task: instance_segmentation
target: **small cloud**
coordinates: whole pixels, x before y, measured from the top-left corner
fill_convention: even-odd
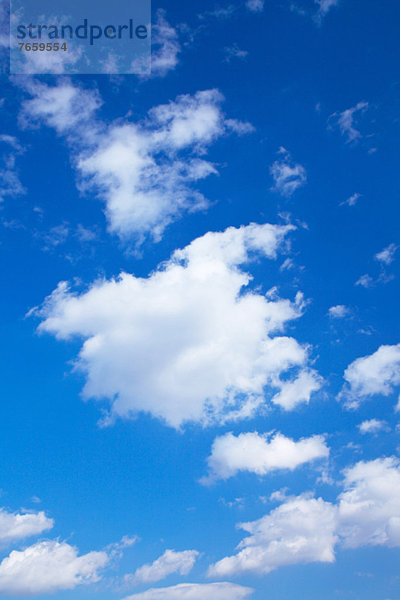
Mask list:
[[[361,132],[355,127],[356,115],[361,114],[367,111],[369,106],[368,102],[361,101],[356,105],[339,113],[335,113],[330,116],[330,119],[334,119],[342,135],[347,138],[347,143],[354,142],[362,137]]]
[[[343,318],[349,315],[350,313],[350,309],[344,305],[337,305],[329,308],[328,315],[332,318],[338,319]]]
[[[385,265],[389,265],[394,261],[396,250],[397,252],[398,247],[396,244],[392,243],[380,252],[375,255],[375,259],[384,264]]]
[[[280,267],[280,271],[291,270],[294,268],[294,263],[292,259],[287,257]]]
[[[264,9],[264,0],[247,0],[246,5],[246,6],[251,12],[258,13],[263,11]]]
[[[314,18],[318,23],[321,23],[323,18],[326,16],[331,9],[332,8],[337,5],[339,0],[315,0],[315,2],[318,6],[318,10],[317,13]]]
[[[361,434],[372,434],[376,435],[378,433],[382,431],[389,431],[386,421],[373,418],[374,419],[367,420],[361,423],[358,427]]]
[[[237,11],[238,7],[232,4],[225,7],[218,7],[212,11],[206,11],[198,15],[199,20],[204,20],[210,18],[214,18],[223,20],[226,19],[231,18],[233,14]]]
[[[369,275],[368,274],[364,274],[357,280],[355,284],[356,286],[360,286],[365,288],[369,288],[373,287],[374,283],[374,282],[373,278]]]
[[[279,160],[276,160],[270,168],[270,172],[274,180],[274,185],[273,189],[283,196],[290,197],[296,190],[304,185],[307,181],[306,169],[301,165],[292,161],[290,153],[285,148],[281,147],[278,153],[283,157]]]
[[[356,205],[358,201],[362,196],[362,195],[358,193],[355,193],[346,200],[340,203],[340,206],[347,205],[351,207]]]
[[[232,59],[238,58],[236,59],[244,60],[248,55],[248,51],[240,49],[238,45],[239,44],[234,43],[231,47],[225,47],[224,50],[225,55],[224,62],[230,63]]]

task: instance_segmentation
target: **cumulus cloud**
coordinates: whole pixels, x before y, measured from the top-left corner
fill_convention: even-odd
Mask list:
[[[283,196],[290,197],[296,190],[304,185],[307,181],[306,170],[302,165],[294,163],[291,158],[290,153],[283,148],[280,148],[279,153],[282,157],[271,165],[270,171],[274,181],[274,189]]]
[[[265,574],[281,566],[301,563],[318,562],[334,562],[334,546],[337,540],[335,532],[336,523],[335,509],[330,503],[304,495],[289,500],[275,509],[271,513],[256,521],[240,524],[238,527],[251,534],[238,545],[239,551],[236,555],[226,557],[210,567],[208,576],[217,577],[225,577],[248,571]]]
[[[329,449],[326,444],[323,436],[314,436],[302,439],[297,442],[279,433],[272,435],[255,433],[243,433],[236,436],[230,433],[216,438],[213,444],[211,454],[208,458],[209,476],[203,480],[204,483],[218,479],[227,479],[234,476],[241,471],[249,471],[261,476],[273,471],[283,469],[293,470],[306,463],[329,456]]]
[[[389,396],[400,383],[400,344],[396,345],[383,345],[373,354],[363,357],[357,359],[349,365],[345,371],[344,376],[346,383],[339,395],[339,399],[343,400],[349,408],[357,408],[362,401],[368,398],[376,395]]]
[[[367,462],[362,461],[344,471],[343,492],[339,495],[336,503],[327,502],[320,498],[316,499],[305,494],[285,500],[282,504],[265,516],[254,522],[240,524],[239,527],[251,535],[238,544],[238,554],[224,558],[209,568],[209,575],[215,577],[231,576],[245,572],[267,573],[283,565],[300,564],[314,562],[333,562],[335,558],[335,547],[350,548],[357,548],[365,546],[377,546],[400,547],[400,463],[398,458],[381,458]]]
[[[171,574],[176,573],[183,575],[187,575],[192,569],[196,560],[200,554],[194,550],[178,552],[168,549],[157,559],[153,563],[144,565],[136,570],[133,575],[127,575],[123,578],[127,584],[148,583],[153,583],[161,580]]]
[[[348,307],[344,305],[337,305],[330,307],[328,313],[331,318],[336,318],[334,319],[340,318],[338,319],[343,318],[349,315],[350,311]]]
[[[115,280],[95,282],[88,290],[80,295],[71,291],[66,283],[61,283],[37,313],[43,320],[38,331],[51,333],[64,341],[78,336],[84,340],[76,365],[87,375],[84,397],[108,399],[111,403],[111,417],[129,417],[143,411],[163,420],[173,427],[180,427],[185,421],[195,421],[204,424],[248,417],[270,397],[293,381],[297,381],[303,372],[309,373],[309,349],[290,337],[279,334],[288,322],[301,316],[304,306],[303,296],[298,293],[294,302],[248,290],[251,275],[240,267],[259,257],[275,258],[292,226],[262,225],[251,224],[217,233],[212,231],[195,240],[182,250],[175,251],[171,258],[146,279],[125,273]],[[306,401],[301,395],[297,403]]]
[[[254,591],[250,588],[226,582],[221,583],[201,584],[187,583],[165,588],[153,588],[141,593],[132,595],[124,600],[204,600],[204,598],[210,598],[210,600],[241,600],[250,596]]]
[[[346,471],[344,484],[346,489],[339,497],[339,521],[340,533],[345,547],[354,548],[369,545],[383,545],[391,547],[400,547],[400,473],[399,460],[395,458],[381,458],[368,462],[361,462]]]
[[[375,259],[380,262],[380,263],[385,265],[389,265],[393,262],[395,258],[395,254],[398,248],[397,244],[392,243],[381,251],[375,255]]]
[[[361,101],[354,106],[340,113],[335,113],[329,118],[335,120],[340,130],[341,134],[347,138],[347,143],[354,142],[362,137],[360,131],[355,127],[356,115],[361,114],[368,110],[369,105],[368,102]]]
[[[249,124],[226,118],[221,108],[223,97],[216,89],[198,92],[192,96],[184,94],[168,104],[157,106],[150,110],[146,119],[136,123],[130,120],[106,125],[93,117],[100,103],[97,93],[72,86],[68,81],[56,87],[35,83],[28,89],[34,97],[24,104],[22,118],[24,122],[41,120],[66,136],[71,146],[73,161],[81,177],[80,189],[94,191],[105,204],[110,231],[125,239],[134,238],[139,244],[148,234],[158,241],[168,225],[180,217],[183,212],[205,209],[209,202],[195,187],[196,182],[218,172],[215,166],[204,158],[209,146],[222,136],[234,132],[240,135],[252,130]]]
[[[99,580],[98,571],[108,563],[108,555],[103,552],[91,552],[85,555],[79,556],[76,548],[64,542],[52,541],[44,541],[31,546],[22,551],[12,551],[8,557],[4,558],[0,564],[0,594],[22,596],[26,597],[41,594],[54,593],[60,590],[70,590],[81,584],[88,584]]]
[[[6,543],[29,537],[34,535],[38,535],[44,531],[51,529],[53,527],[54,523],[53,519],[47,517],[43,511],[37,512],[11,513],[2,508],[0,511],[0,543]]]
[[[360,433],[365,434],[375,434],[381,431],[387,431],[387,425],[386,421],[375,419],[374,418],[369,420],[363,421],[359,426]]]

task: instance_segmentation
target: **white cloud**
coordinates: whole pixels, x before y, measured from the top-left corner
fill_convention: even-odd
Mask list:
[[[335,545],[353,549],[369,545],[395,547],[400,547],[400,465],[399,458],[382,458],[367,462],[362,461],[344,471],[343,492],[339,495],[336,503],[329,503],[320,498],[316,499],[305,494],[285,500],[281,505],[259,520],[249,523],[239,524],[240,528],[251,534],[238,545],[238,554],[224,558],[209,568],[209,576],[224,577],[251,571],[258,573],[267,573],[283,565],[300,564],[314,562],[333,562],[335,558]]]
[[[208,458],[209,476],[203,482],[213,481],[217,479],[227,479],[234,476],[241,471],[249,471],[259,475],[265,475],[275,470],[284,469],[292,470],[306,463],[329,456],[329,451],[323,436],[314,436],[302,439],[297,442],[279,433],[262,435],[255,433],[243,433],[235,436],[231,433],[218,437],[214,441],[211,454]]]
[[[96,111],[101,105],[101,101],[97,92],[93,90],[89,91],[74,85],[68,80],[63,80],[56,86],[48,86],[35,80],[25,80],[24,87],[33,97],[23,103],[20,119],[22,125],[27,126],[43,121],[46,125],[55,129],[58,134],[72,134],[79,137],[81,131],[82,136],[87,137],[88,131],[86,124],[93,118]]]
[[[282,147],[279,152],[282,156],[281,160],[276,160],[273,164],[270,169],[271,174],[274,180],[274,189],[282,195],[289,197],[299,188],[305,184],[307,180],[306,171],[304,167],[299,164],[293,163],[290,154]]]
[[[183,575],[187,575],[192,569],[196,560],[199,556],[199,552],[192,550],[178,552],[168,549],[156,560],[150,564],[146,564],[136,570],[133,575],[127,575],[123,578],[128,584],[145,583],[153,583],[161,580],[171,574],[176,573]]]
[[[366,289],[371,287],[374,285],[374,281],[372,277],[368,274],[364,274],[357,280],[355,284],[356,286],[360,286],[366,288]]]
[[[54,523],[53,519],[47,517],[43,511],[37,512],[9,513],[3,508],[0,511],[0,543],[6,543],[29,537],[34,535],[38,535],[44,531],[51,529],[53,527]]]
[[[262,12],[264,9],[264,0],[247,0],[246,3],[246,7],[252,12]]]
[[[0,135],[0,143],[2,150],[0,156],[0,203],[7,197],[17,197],[25,194],[26,191],[20,180],[18,170],[16,164],[18,155],[22,154],[24,150],[19,143],[17,139],[13,136],[2,134],[4,135]]]
[[[320,389],[323,383],[323,380],[314,369],[305,369],[300,372],[298,376],[290,380],[276,382],[280,388],[280,391],[272,397],[271,401],[282,408],[287,411],[292,410],[298,405],[302,403],[309,403],[312,394]]]
[[[241,600],[251,595],[253,591],[251,588],[245,587],[231,583],[225,582],[220,583],[202,584],[187,583],[165,588],[154,588],[141,593],[132,595],[124,600],[203,600],[208,597],[211,600]]]
[[[400,470],[398,458],[382,458],[369,462],[360,462],[345,472],[345,491],[339,496],[339,511],[340,533],[345,547],[355,548],[367,545],[383,545],[391,547],[400,547]]]
[[[318,9],[317,18],[321,19],[322,18],[329,12],[331,8],[332,8],[338,4],[339,0],[315,0],[315,2],[318,6]]]
[[[138,123],[127,120],[107,125],[94,119],[95,110],[101,105],[97,93],[74,87],[67,81],[55,87],[34,83],[28,88],[34,98],[24,103],[22,115],[23,122],[42,120],[58,132],[66,135],[71,147],[73,162],[81,176],[80,189],[94,190],[105,203],[110,231],[125,239],[133,237],[139,244],[147,234],[156,240],[160,239],[165,228],[185,211],[194,211],[207,208],[208,200],[194,187],[197,182],[218,172],[213,164],[204,159],[208,147],[219,138],[232,132],[242,135],[253,130],[249,124],[226,118],[221,109],[223,97],[216,89],[198,92],[192,96],[184,94],[168,104],[157,106],[149,111],[148,118]]]
[[[362,101],[353,107],[345,110],[341,113],[334,113],[331,117],[335,118],[342,134],[342,135],[346,137],[348,143],[353,142],[362,137],[360,131],[356,129],[355,124],[355,116],[359,113],[363,113],[367,110],[369,106],[367,102]]]
[[[398,248],[397,244],[392,243],[391,244],[375,255],[375,259],[384,264],[385,265],[389,265],[393,262],[395,258],[395,254]]]
[[[243,60],[249,55],[248,51],[240,49],[240,47],[236,43],[232,45],[232,46],[224,48],[225,59],[224,59],[227,63],[231,62],[232,59],[237,58]]]
[[[165,10],[159,9],[156,15],[156,19],[152,26],[152,45],[151,68],[151,73],[147,74],[148,62],[147,58],[143,61],[137,59],[132,62],[131,68],[132,72],[136,73],[145,78],[160,77],[166,76],[168,72],[174,70],[179,62],[179,54],[181,50],[178,33],[168,22],[166,18]],[[139,74],[143,71],[143,75]]]
[[[146,279],[124,273],[116,280],[95,282],[87,292],[78,295],[70,291],[66,283],[61,283],[37,313],[44,320],[38,329],[65,340],[78,336],[85,339],[76,365],[88,376],[83,394],[87,398],[108,398],[112,405],[111,416],[129,417],[143,411],[164,420],[173,427],[180,427],[186,420],[204,423],[249,417],[265,400],[264,393],[284,389],[288,382],[299,379],[303,372],[310,373],[308,347],[300,345],[294,338],[274,334],[283,331],[287,322],[300,317],[304,307],[303,296],[298,292],[295,302],[246,290],[251,278],[250,274],[239,267],[260,256],[274,258],[293,226],[261,225],[252,224],[238,229],[232,227],[221,233],[210,232],[194,241],[182,250],[175,251],[172,257]],[[289,370],[283,381],[279,377]]]
[[[346,382],[339,396],[349,407],[356,408],[365,399],[372,396],[377,395],[389,396],[400,383],[400,344],[390,346],[388,345],[383,345],[373,354],[363,357],[357,359],[349,365],[345,371],[344,376]]]
[[[13,71],[22,74],[62,74],[66,72],[73,72],[78,69],[74,69],[74,65],[82,58],[83,48],[72,47],[69,44],[68,51],[54,51],[48,52],[44,51],[29,51],[19,52],[13,58]],[[17,31],[18,26],[26,23],[27,16],[23,10],[13,10],[10,15],[10,18],[13,23],[12,30]],[[40,16],[41,21],[60,27],[67,24],[68,17],[64,17],[49,14]],[[49,38],[48,32],[44,29],[41,30],[41,41],[44,43],[48,42],[53,43],[54,39]],[[7,44],[10,48],[10,43],[16,47],[20,40],[11,34]]]
[[[358,201],[362,196],[362,195],[358,193],[354,193],[353,195],[349,197],[346,201],[342,202],[341,205],[347,204],[347,205],[351,207],[356,205]]]
[[[330,317],[333,318],[343,318],[349,315],[350,311],[349,308],[344,305],[337,305],[330,307],[328,312]]]
[[[360,433],[365,434],[375,434],[381,431],[387,431],[387,425],[386,421],[380,420],[374,418],[369,420],[363,421],[359,426]]]
[[[85,555],[79,556],[76,548],[64,542],[52,541],[44,541],[31,546],[22,551],[12,551],[8,557],[4,558],[0,564],[0,593],[9,595],[30,596],[57,592],[59,590],[65,590],[74,589],[77,585],[91,583],[99,580],[98,571],[105,566],[108,561],[107,553],[101,552],[91,552]]]
[[[320,498],[310,498],[305,495],[290,499],[259,520],[253,522],[240,524],[240,528],[251,534],[238,545],[239,552],[235,555],[226,557],[210,567],[208,576],[219,577],[225,577],[248,571],[265,574],[281,566],[301,563],[318,562],[334,562],[334,546],[337,540],[335,529],[336,524],[334,507]]]

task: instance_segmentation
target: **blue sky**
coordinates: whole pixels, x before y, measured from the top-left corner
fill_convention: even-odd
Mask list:
[[[273,0],[224,3],[165,1],[152,3],[153,53],[152,75],[90,75],[48,74],[8,75],[8,48],[2,35],[0,167],[1,344],[0,596],[144,600],[241,600],[332,599],[399,600],[400,496],[399,424],[400,385],[399,278],[399,5],[391,0],[381,6],[370,0]]]

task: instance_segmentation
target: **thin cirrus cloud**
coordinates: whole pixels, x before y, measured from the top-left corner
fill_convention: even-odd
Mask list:
[[[293,470],[300,466],[310,462],[329,457],[329,450],[323,436],[314,436],[302,439],[297,442],[279,433],[267,435],[262,435],[254,431],[253,433],[243,433],[236,436],[231,433],[215,438],[212,448],[211,454],[207,459],[209,471],[209,475],[201,481],[205,483],[210,483],[219,479],[227,479],[234,476],[239,472],[248,471],[262,476],[278,470]]]
[[[211,175],[218,175],[217,167],[204,158],[209,147],[218,139],[233,132],[241,136],[254,130],[250,124],[226,118],[221,108],[224,96],[216,89],[197,92],[193,95],[182,95],[167,104],[156,106],[149,111],[147,118],[139,122],[127,120],[107,125],[94,117],[101,103],[98,93],[75,87],[68,81],[52,87],[35,82],[26,84],[26,89],[33,97],[24,103],[20,120],[25,126],[43,122],[65,136],[71,148],[73,162],[81,179],[79,185],[81,190],[93,190],[106,205],[105,211],[110,231],[125,240],[133,239],[139,244],[147,236],[160,240],[166,227],[184,213],[207,209],[209,201],[196,189],[195,184]]]
[[[199,552],[192,550],[178,552],[168,548],[161,556],[152,563],[144,565],[137,569],[133,575],[127,574],[124,578],[124,583],[128,584],[153,583],[161,580],[174,573],[178,573],[181,575],[187,575],[192,569],[199,554]]]
[[[117,417],[131,417],[140,412],[146,412],[176,428],[189,421],[207,424],[247,418],[266,404],[266,395],[284,408],[292,409],[300,403],[309,401],[311,393],[321,386],[321,379],[309,365],[309,347],[300,344],[292,337],[277,334],[283,332],[287,323],[300,317],[305,305],[302,294],[298,293],[294,302],[275,296],[263,295],[247,289],[252,276],[242,267],[258,257],[275,258],[278,251],[285,248],[285,238],[294,227],[289,225],[252,224],[238,228],[229,228],[223,232],[210,232],[194,241],[182,250],[175,251],[171,258],[147,278],[138,278],[125,272],[117,279],[97,281],[81,294],[73,293],[66,282],[61,283],[36,313],[42,320],[38,331],[53,334],[57,339],[68,340],[77,337],[85,339],[75,365],[87,376],[83,393],[86,398],[108,398],[111,404],[110,422]],[[298,388],[300,394],[294,398],[293,391]]]
[[[285,148],[281,147],[279,151],[280,158],[273,163],[270,169],[270,172],[274,181],[274,185],[273,189],[283,196],[289,197],[293,195],[296,190],[306,184],[307,180],[306,170],[303,166],[297,163],[294,163],[289,152]]]
[[[370,355],[358,358],[349,365],[345,371],[344,378],[346,382],[339,395],[339,399],[343,401],[348,408],[358,408],[361,402],[371,397],[380,395],[386,397],[393,393],[395,389],[400,383],[400,344],[395,345],[382,345],[377,351]]]
[[[104,552],[93,552],[79,556],[76,548],[64,542],[54,541],[43,541],[28,547],[21,551],[12,551],[8,557],[4,558],[0,564],[0,594],[4,594],[27,597],[42,594],[48,594],[63,590],[70,590],[79,585],[92,583],[98,581],[100,577],[99,572],[109,561],[108,555]]]
[[[227,582],[202,584],[192,583],[187,583],[165,588],[153,588],[141,593],[132,595],[123,600],[204,600],[204,598],[209,598],[213,600],[242,600],[249,597],[253,593],[253,589],[239,585]]]
[[[367,462],[362,461],[344,471],[343,491],[338,497],[336,503],[327,502],[321,498],[315,498],[306,494],[289,499],[260,519],[249,523],[241,523],[238,527],[251,534],[238,545],[238,553],[224,558],[210,567],[208,574],[212,577],[224,577],[249,572],[265,574],[282,566],[315,562],[334,563],[336,546],[354,549],[367,546],[400,547],[400,466],[398,458],[381,458]]]
[[[54,525],[53,519],[47,517],[43,511],[37,512],[10,513],[3,508],[0,511],[0,544],[3,544],[37,535],[45,531],[52,529]]]

